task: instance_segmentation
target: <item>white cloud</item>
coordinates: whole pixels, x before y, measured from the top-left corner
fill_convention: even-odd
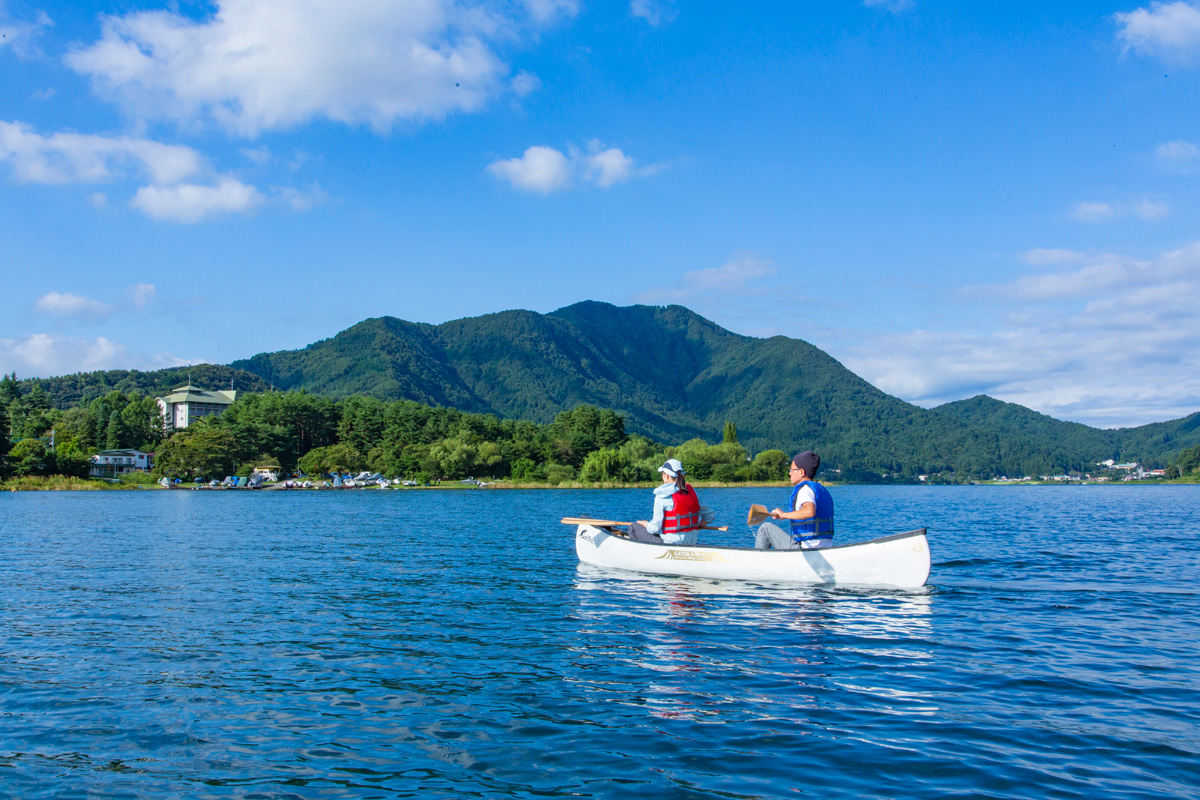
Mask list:
[[[521,190],[545,194],[567,188],[570,184],[571,176],[571,165],[568,159],[562,152],[548,146],[532,146],[525,151],[522,157],[497,161],[488,165],[487,169],[498,177],[507,181],[515,187]]]
[[[566,189],[577,183],[585,183],[605,188],[639,177],[654,174],[662,169],[661,165],[638,168],[634,159],[617,148],[607,148],[597,140],[591,140],[586,154],[571,145],[566,153],[545,145],[534,146],[527,149],[521,157],[499,160],[488,165],[488,171],[521,190],[545,194]]]
[[[1159,157],[1168,161],[1185,162],[1200,160],[1200,147],[1192,143],[1184,141],[1171,141],[1160,145],[1156,151]]]
[[[291,187],[278,187],[274,190],[280,199],[294,210],[299,211],[305,211],[328,202],[330,197],[318,184],[314,183],[302,190]]]
[[[863,0],[863,5],[867,7],[878,8],[882,8],[893,13],[898,13],[912,7],[914,4],[913,0]]]
[[[96,321],[101,320],[115,313],[124,313],[142,310],[158,302],[157,288],[152,284],[141,282],[130,285],[123,291],[121,302],[114,304],[107,303],[71,292],[50,291],[36,300],[33,305],[34,310],[43,314],[86,321]]]
[[[144,309],[149,305],[157,301],[158,297],[156,288],[153,284],[143,283],[136,283],[127,290],[131,305],[136,309]]]
[[[633,296],[633,302],[652,304],[684,304],[698,309],[726,302],[732,296],[757,296],[776,290],[762,284],[761,279],[774,276],[778,270],[775,262],[753,253],[739,252],[719,267],[686,272],[676,285],[649,289]]]
[[[0,2],[0,49],[10,47],[19,58],[27,58],[37,54],[37,49],[34,42],[43,29],[49,27],[53,24],[50,18],[43,12],[39,12],[37,20],[32,22],[9,21],[5,19],[4,5]]]
[[[272,155],[270,149],[264,146],[255,148],[239,148],[238,152],[245,158],[255,164],[260,166],[265,165],[271,161]]]
[[[61,293],[54,290],[36,299],[34,306],[36,311],[61,317],[104,318],[112,312],[112,307],[99,301],[72,293]]]
[[[1170,212],[1170,206],[1164,202],[1143,198],[1132,202],[1078,202],[1070,211],[1071,218],[1081,222],[1094,223],[1113,221],[1129,216],[1133,216],[1148,221],[1155,221],[1165,218]]]
[[[145,186],[140,188],[129,205],[154,219],[186,223],[192,223],[231,213],[244,213],[252,210],[264,202],[265,198],[256,188],[229,177],[223,177],[215,185],[183,184],[165,187],[157,186]]]
[[[1161,219],[1168,215],[1170,211],[1170,207],[1165,203],[1144,199],[1135,203],[1130,206],[1130,212],[1134,215],[1142,219],[1152,221]]]
[[[155,219],[182,222],[196,222],[226,213],[247,212],[260,205],[264,198],[256,188],[227,175],[210,176],[213,183],[203,184],[187,181],[210,173],[204,159],[192,148],[130,137],[110,137],[72,133],[38,134],[22,123],[0,122],[0,160],[10,163],[17,179],[27,183],[59,184],[112,182],[134,173],[145,175],[152,183],[139,188],[129,205]],[[293,189],[280,189],[289,205],[296,209],[311,207],[318,195]],[[96,208],[108,207],[108,197],[101,193],[93,193],[88,200]],[[269,150],[261,149],[243,152],[249,159],[269,158]]]
[[[10,164],[18,181],[29,183],[60,184],[109,182],[131,171],[143,173],[156,183],[170,183],[186,179],[204,169],[204,159],[192,148],[130,137],[111,137],[72,133],[56,133],[46,136],[40,135],[23,123],[0,121],[0,160]]]
[[[0,338],[0,372],[7,373],[15,372],[21,377],[46,377],[98,370],[115,369],[157,369],[194,363],[200,363],[203,359],[186,359],[167,354],[147,355],[132,352],[125,346],[104,337],[85,339],[58,336],[44,333],[35,333],[16,339]]]
[[[1071,212],[1071,217],[1076,220],[1084,222],[1096,222],[1110,219],[1116,216],[1116,211],[1110,203],[1102,202],[1080,202],[1075,205]]]
[[[1200,53],[1200,9],[1187,2],[1152,2],[1148,8],[1140,8],[1132,12],[1115,14],[1114,18],[1120,26],[1117,37],[1126,52],[1131,50],[1141,55],[1157,57],[1169,62],[1187,64],[1194,62]]]
[[[652,26],[657,27],[672,22],[677,16],[677,11],[674,0],[630,0],[629,13],[634,17],[644,19]]]
[[[522,0],[523,4],[527,9],[531,17],[535,20],[542,23],[550,21],[560,16],[573,16],[578,14],[579,7],[578,0]]]
[[[1076,263],[1086,258],[1085,254],[1075,251],[1064,249],[1032,249],[1019,254],[1023,261],[1035,266],[1041,266],[1072,263]]]
[[[215,13],[200,22],[170,11],[151,11],[104,18],[101,40],[68,55],[69,66],[92,79],[97,90],[140,118],[209,119],[238,135],[253,136],[262,131],[293,127],[318,118],[387,130],[399,121],[437,120],[451,113],[476,111],[505,88],[507,68],[487,40],[511,42],[526,25],[541,26],[577,12],[577,0],[525,0],[523,17],[508,3],[469,5],[447,0],[412,0],[401,5],[370,0],[217,0]]]
[[[512,79],[511,84],[513,91],[520,97],[524,97],[542,88],[542,81],[537,76],[527,72],[521,71]]]
[[[635,173],[635,161],[617,148],[609,148],[594,152],[587,156],[584,174],[585,179],[603,188],[628,181]]]
[[[927,406],[983,393],[1055,416],[1101,426],[1131,425],[1184,416],[1200,408],[1200,300],[1200,246],[1199,242],[1147,261],[1110,254],[1100,254],[1061,261],[1051,274],[1023,277],[1004,287],[985,287],[964,293],[965,298],[1010,299],[1013,312],[998,322],[993,332],[977,334],[922,331],[884,333],[843,355],[847,366],[885,391]]]

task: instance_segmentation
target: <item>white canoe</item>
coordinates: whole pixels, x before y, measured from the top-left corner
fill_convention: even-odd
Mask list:
[[[680,546],[637,542],[592,525],[580,524],[576,534],[576,552],[581,562],[599,566],[652,574],[771,582],[916,588],[925,585],[930,572],[931,560],[925,528],[863,542],[813,550],[762,550],[704,545]]]

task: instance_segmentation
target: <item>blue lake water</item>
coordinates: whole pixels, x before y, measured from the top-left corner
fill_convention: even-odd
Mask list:
[[[190,798],[596,797],[1145,798],[1200,797],[1200,487],[847,487],[834,489],[840,542],[928,526],[934,565],[929,588],[911,593],[811,589],[622,575],[578,565],[564,515],[646,517],[650,491],[452,491],[19,493],[0,497],[0,797]],[[732,531],[706,540],[746,546],[745,511],[750,502],[785,503],[786,490],[728,489],[700,492]]]

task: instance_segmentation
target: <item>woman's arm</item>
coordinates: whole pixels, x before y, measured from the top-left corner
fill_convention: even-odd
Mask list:
[[[674,501],[673,494],[669,494],[665,496],[656,494],[653,509],[653,515],[651,520],[645,523],[646,531],[656,534],[660,533],[664,517],[664,512],[673,508]]]

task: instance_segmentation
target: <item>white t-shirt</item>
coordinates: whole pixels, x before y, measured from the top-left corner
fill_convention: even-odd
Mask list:
[[[816,499],[814,490],[810,484],[806,484],[797,492],[795,502],[792,511],[799,511],[805,503],[811,503],[815,506]]]

